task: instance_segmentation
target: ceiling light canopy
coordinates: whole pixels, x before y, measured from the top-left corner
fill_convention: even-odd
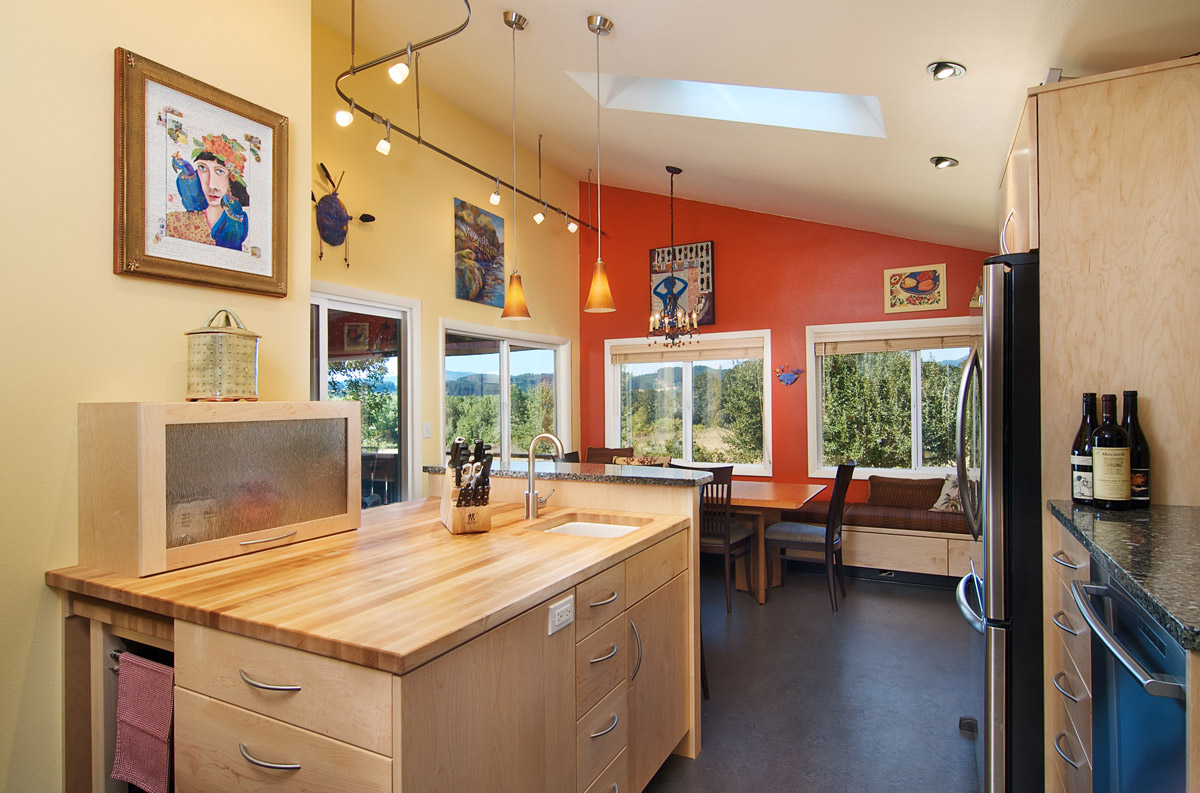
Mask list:
[[[942,156],[935,156],[930,158],[930,162],[938,169],[943,169],[955,167],[959,165],[959,161],[954,158]]]
[[[935,81],[939,81],[958,78],[966,74],[966,68],[960,64],[954,62],[944,61],[938,61],[929,64],[926,71],[932,76]]]

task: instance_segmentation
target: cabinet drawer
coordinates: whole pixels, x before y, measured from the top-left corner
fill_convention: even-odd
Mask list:
[[[637,554],[626,562],[626,596],[628,605],[634,604],[681,572],[687,569],[688,555],[687,538],[690,534],[686,531],[681,531]]]
[[[577,723],[577,789],[584,792],[626,745],[627,729],[627,712],[626,683],[622,683],[596,705]]]
[[[628,653],[623,645],[626,637],[625,621],[622,613],[576,645],[576,718],[580,718],[625,678]]]
[[[585,793],[617,793],[622,790],[629,791],[628,776],[627,750],[622,750],[617,756],[586,790]]]
[[[1045,546],[1048,550],[1051,557],[1050,562],[1051,567],[1055,570],[1059,578],[1068,584],[1073,580],[1088,580],[1090,576],[1090,555],[1079,541],[1066,528],[1059,524],[1057,528],[1056,542],[1050,542]]]
[[[1076,668],[1090,670],[1091,640],[1090,630],[1066,585],[1060,580],[1055,580],[1052,593],[1049,593],[1051,618],[1053,625],[1053,632],[1059,636],[1066,651]],[[1090,692],[1090,675],[1084,682]]]
[[[381,793],[392,790],[392,762],[389,758],[286,724],[184,689],[175,687],[175,790],[179,793],[210,793],[214,791],[257,793],[324,793],[335,790],[341,793]],[[265,762],[300,765],[296,770],[265,769],[253,764],[243,756],[241,746],[252,757]]]
[[[947,540],[943,538],[923,537],[908,535],[904,536],[860,531],[843,531],[843,563],[848,566],[894,570],[943,575],[948,573]]]
[[[306,652],[195,625],[184,621],[175,621],[176,683],[180,686],[390,757],[392,753],[391,722],[392,683],[391,674]],[[283,691],[258,688],[246,679],[262,685],[297,686],[298,690]]]
[[[1058,698],[1067,712],[1084,754],[1090,763],[1092,752],[1092,702],[1088,683],[1065,651],[1058,667],[1050,667],[1048,671],[1055,690],[1051,695]]]
[[[581,640],[625,610],[626,603],[625,593],[626,585],[626,567],[623,561],[576,586],[576,641]]]
[[[1092,769],[1082,748],[1064,707],[1059,704],[1049,709],[1051,717],[1047,732],[1047,739],[1050,743],[1049,750],[1051,762],[1058,770],[1061,775],[1064,789],[1069,793],[1092,793]],[[1070,763],[1064,759],[1063,755],[1071,759]],[[1078,768],[1071,765],[1072,761]]]

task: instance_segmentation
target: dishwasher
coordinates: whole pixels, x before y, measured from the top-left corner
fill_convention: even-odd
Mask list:
[[[1072,595],[1092,633],[1092,695],[1093,793],[1183,793],[1185,786],[1185,694],[1186,652],[1131,595],[1095,563],[1090,582],[1074,581],[1071,586]]]

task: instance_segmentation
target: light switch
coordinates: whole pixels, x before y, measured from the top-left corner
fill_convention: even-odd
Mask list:
[[[431,422],[423,422],[423,438],[431,438]]]

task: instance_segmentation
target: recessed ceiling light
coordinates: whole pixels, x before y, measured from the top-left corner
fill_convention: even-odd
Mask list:
[[[957,78],[963,76],[966,72],[965,67],[955,62],[939,61],[931,63],[927,66],[927,72],[932,76],[935,81]]]
[[[959,165],[959,161],[953,158],[942,156],[935,156],[930,158],[930,162],[934,165],[935,168],[940,169],[955,167]]]

